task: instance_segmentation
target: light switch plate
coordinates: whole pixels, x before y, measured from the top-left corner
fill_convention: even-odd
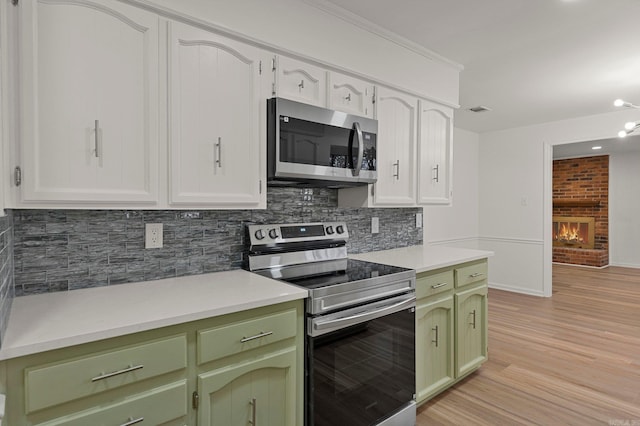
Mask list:
[[[371,232],[372,234],[376,234],[379,233],[379,218],[377,217],[372,217],[371,222]]]

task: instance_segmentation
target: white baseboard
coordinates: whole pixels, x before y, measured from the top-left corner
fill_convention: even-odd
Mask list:
[[[587,265],[574,264],[557,262],[552,262],[553,265],[557,265],[570,266],[583,268],[596,269],[604,269],[610,266],[614,266],[611,264],[599,267],[598,267]]]
[[[544,293],[540,291],[534,291],[529,289],[525,289],[519,288],[504,284],[490,282],[488,285],[489,288],[499,290],[512,292],[522,294],[534,296],[539,297],[544,297]]]
[[[615,262],[610,262],[610,265],[608,266],[614,266],[618,267],[633,268],[640,269],[640,264],[631,264]]]

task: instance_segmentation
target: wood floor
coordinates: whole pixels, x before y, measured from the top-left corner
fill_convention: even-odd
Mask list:
[[[553,298],[541,298],[494,290],[489,291],[489,360],[480,369],[465,380],[418,408],[418,425],[603,425],[640,426],[640,270],[614,267],[598,270],[577,267],[553,265]]]

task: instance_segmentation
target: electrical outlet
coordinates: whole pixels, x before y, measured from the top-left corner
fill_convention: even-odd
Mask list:
[[[377,217],[372,217],[371,222],[371,232],[372,234],[376,234],[379,233],[379,218]]]
[[[163,223],[146,223],[145,226],[145,249],[156,248],[163,248]]]
[[[421,213],[416,213],[416,226],[417,228],[421,228],[423,224],[423,214]]]

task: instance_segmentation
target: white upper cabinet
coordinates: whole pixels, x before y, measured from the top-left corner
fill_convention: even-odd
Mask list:
[[[377,166],[378,178],[374,190],[374,205],[415,205],[415,171],[417,99],[381,86],[378,90],[377,116],[378,120],[377,153]]]
[[[428,101],[420,100],[420,117],[418,150],[419,154],[418,179],[418,204],[445,204],[450,203],[452,174],[452,151],[453,109]]]
[[[169,26],[170,98],[170,204],[185,204],[227,207],[257,207],[265,200],[263,184],[265,169],[264,151],[266,96],[260,96],[263,90],[260,75],[263,66],[259,61],[264,60],[270,64],[271,57],[261,50],[185,24],[171,22]]]
[[[280,56],[276,58],[275,92],[277,96],[304,103],[322,107],[327,107],[326,97],[327,89],[327,71],[321,68],[293,59],[284,56]]]
[[[340,111],[370,118],[374,118],[374,106],[375,86],[371,84],[353,77],[330,71],[329,76],[328,94],[329,98],[329,108]]]
[[[157,201],[158,133],[158,15],[113,0],[20,0],[20,46],[22,94],[21,152],[22,184],[17,202],[32,205],[128,203],[152,205]]]

